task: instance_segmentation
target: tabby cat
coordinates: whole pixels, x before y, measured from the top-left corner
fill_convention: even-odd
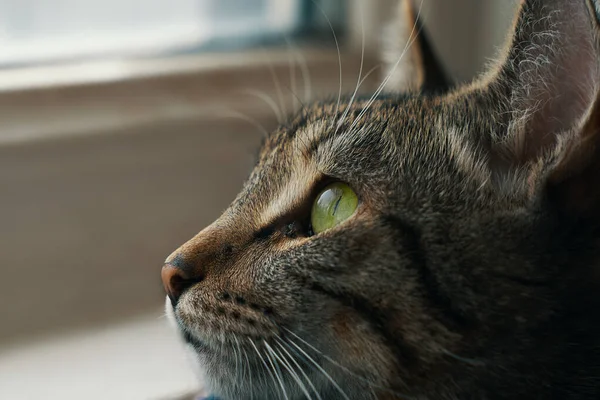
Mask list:
[[[221,217],[169,256],[161,274],[168,294],[166,310],[193,351],[208,389],[217,397],[228,400],[309,399],[422,399],[600,399],[600,16],[599,0],[524,0],[505,50],[488,73],[471,84],[456,88],[449,87],[426,40],[414,41],[398,34],[399,55],[392,59],[386,93],[379,91],[371,97],[316,103],[265,138],[258,163],[239,195]],[[399,24],[396,31],[419,32],[417,20]],[[414,9],[406,0],[399,9]]]

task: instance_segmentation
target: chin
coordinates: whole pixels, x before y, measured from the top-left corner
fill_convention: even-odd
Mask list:
[[[242,359],[248,369],[240,372],[238,369],[240,360],[234,361],[233,367],[231,358],[226,351],[209,346],[183,326],[178,320],[173,305],[167,296],[165,302],[165,310],[168,321],[174,330],[178,333],[185,350],[190,365],[202,386],[204,394],[216,396],[220,400],[281,400],[281,393],[267,385],[260,379],[256,379],[256,383],[252,383],[252,377],[248,367],[249,363],[246,358]],[[287,397],[291,400],[303,398],[301,396]]]
[[[171,302],[167,296],[165,306],[167,318],[172,326],[178,333],[187,353],[190,364],[202,385],[204,392],[215,396],[221,400],[300,400],[308,398],[320,398],[324,400],[341,400],[346,399],[359,400],[372,398],[372,393],[358,382],[349,380],[342,376],[330,370],[330,375],[341,386],[345,388],[345,396],[339,393],[338,389],[331,386],[330,380],[316,369],[305,369],[305,373],[310,380],[312,387],[306,386],[303,391],[297,384],[292,375],[288,373],[283,374],[278,378],[267,373],[267,368],[264,364],[270,362],[265,359],[259,359],[254,351],[244,350],[207,338],[202,338],[179,321]],[[286,389],[284,397],[282,387]],[[280,363],[283,372],[285,367]],[[244,340],[241,336],[238,340]],[[308,391],[310,396],[305,395]]]

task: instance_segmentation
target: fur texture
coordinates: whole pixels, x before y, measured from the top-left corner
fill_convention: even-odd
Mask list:
[[[496,67],[472,84],[440,93],[421,90],[398,91],[341,104],[325,102],[314,104],[265,139],[257,165],[237,198],[219,219],[173,253],[165,262],[186,278],[183,293],[167,303],[168,311],[193,350],[210,390],[224,399],[388,399],[600,399],[600,280],[599,110],[596,99],[600,82],[597,3],[591,0],[524,0],[513,33]],[[346,181],[360,197],[359,208],[353,217],[332,229],[313,236],[309,224],[310,208],[317,192],[331,181]],[[429,76],[421,70],[413,84]],[[348,110],[346,118],[338,125],[338,117]]]

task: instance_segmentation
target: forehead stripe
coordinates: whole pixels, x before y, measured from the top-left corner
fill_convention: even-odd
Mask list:
[[[319,175],[315,165],[307,164],[309,165],[302,165],[294,166],[290,174],[285,177],[286,181],[279,190],[260,212],[259,221],[260,225],[267,225],[280,216],[299,206],[299,202],[304,200],[311,191]]]

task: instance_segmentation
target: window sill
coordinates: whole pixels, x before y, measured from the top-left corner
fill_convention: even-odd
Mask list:
[[[285,49],[260,52],[254,51],[230,54],[207,54],[174,58],[127,61],[110,61],[1,71],[0,76],[0,144],[78,135],[84,135],[164,122],[213,119],[234,113],[250,115],[254,118],[266,117],[274,112],[267,103],[248,91],[263,92],[260,96],[269,97],[289,110],[296,99],[288,87],[292,86],[290,68],[295,68],[296,95],[304,100],[304,89],[299,65],[291,67],[290,60],[295,54]],[[328,49],[312,49],[302,50],[310,76],[313,99],[337,93],[339,82],[337,53]],[[353,89],[359,69],[359,59],[353,53],[343,56],[343,86],[346,91]],[[373,87],[377,73],[373,75],[363,84],[364,88]],[[279,79],[282,94],[276,90],[273,74]],[[368,58],[364,71],[375,65]]]

